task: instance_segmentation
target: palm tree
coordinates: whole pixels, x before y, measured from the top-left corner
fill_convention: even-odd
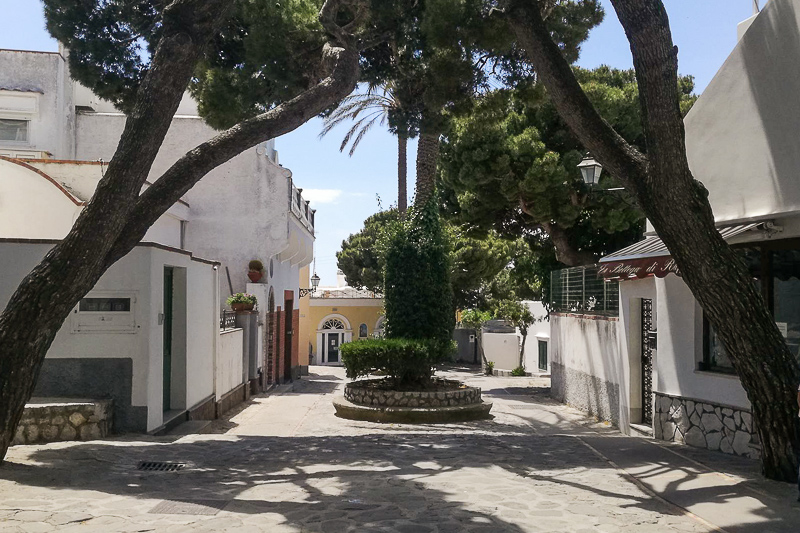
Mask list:
[[[325,118],[323,130],[320,134],[321,139],[334,128],[345,121],[354,121],[340,145],[340,153],[350,144],[349,156],[353,155],[359,143],[370,129],[377,123],[382,126],[388,123],[390,131],[398,137],[398,211],[402,216],[407,208],[407,143],[412,134],[401,103],[394,93],[391,84],[387,83],[380,87],[370,86],[366,92],[353,94],[344,99],[332,113]]]

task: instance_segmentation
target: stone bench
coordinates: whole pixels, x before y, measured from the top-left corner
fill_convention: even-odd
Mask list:
[[[64,398],[32,398],[25,408],[20,424],[17,429],[12,445],[44,443],[59,441],[83,441],[105,438],[112,430],[112,400],[99,400]]]

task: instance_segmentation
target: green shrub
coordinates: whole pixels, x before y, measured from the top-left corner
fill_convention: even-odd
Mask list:
[[[384,288],[387,338],[432,339],[445,343],[451,341],[455,322],[455,312],[453,304],[453,293],[450,281],[450,270],[447,239],[441,225],[435,202],[431,201],[426,205],[412,210],[407,219],[394,224],[386,230],[381,244],[385,258],[384,277]]]
[[[344,344],[339,348],[348,379],[354,379],[378,371],[382,372],[399,384],[422,382],[430,379],[434,371],[434,366],[449,358],[456,350],[455,342],[451,341],[444,342],[427,339],[363,339]]]
[[[523,366],[519,366],[511,371],[511,375],[517,377],[522,377],[526,376],[526,372],[524,367]]]
[[[486,361],[484,370],[486,375],[492,375],[493,373],[495,363],[492,361]]]
[[[248,270],[253,271],[262,272],[264,269],[263,263],[261,261],[257,260],[251,260],[248,265]]]
[[[229,306],[233,304],[240,303],[249,303],[254,305],[257,303],[257,299],[255,295],[248,294],[244,293],[236,293],[227,298],[226,302]]]

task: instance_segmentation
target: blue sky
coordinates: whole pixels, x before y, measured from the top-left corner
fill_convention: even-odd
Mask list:
[[[296,183],[317,210],[316,270],[322,279],[321,285],[335,285],[336,262],[335,254],[344,238],[360,229],[364,219],[379,210],[376,196],[380,196],[384,208],[397,202],[396,179],[397,155],[395,138],[377,127],[364,138],[353,157],[338,151],[340,141],[346,130],[344,126],[320,140],[321,121],[317,118],[276,141],[281,163],[292,171]],[[701,93],[736,44],[736,24],[752,15],[752,0],[664,0],[670,19],[674,40],[679,49],[679,72],[695,76],[697,93]],[[40,2],[33,0],[0,0],[0,12],[8,15],[0,19],[0,48],[49,51],[57,50],[57,43],[46,33]],[[607,12],[605,21],[593,31],[583,48],[579,65],[590,68],[605,64],[618,68],[632,68],[628,42],[608,0],[601,0]],[[409,198],[413,191],[416,145],[412,141],[408,150]]]

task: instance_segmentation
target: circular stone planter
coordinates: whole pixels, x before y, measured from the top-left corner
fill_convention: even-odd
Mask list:
[[[380,380],[363,380],[349,383],[345,387],[344,397],[336,398],[333,402],[337,416],[348,419],[377,422],[412,423],[439,423],[458,422],[488,418],[492,404],[481,400],[481,388],[461,386],[456,382],[440,382],[449,387],[442,390],[420,391],[397,391],[380,388],[375,386]]]

